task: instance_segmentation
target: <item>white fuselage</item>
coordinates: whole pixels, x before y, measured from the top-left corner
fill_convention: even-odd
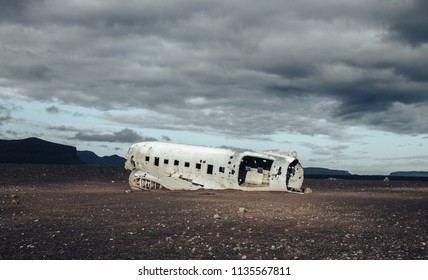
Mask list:
[[[145,180],[147,186],[147,179],[169,189],[184,189],[188,188],[227,189],[260,190],[271,190],[300,191],[303,180],[303,169],[296,159],[295,154],[274,152],[255,152],[232,149],[225,149],[159,142],[141,142],[131,146],[127,154],[127,160],[125,164],[125,168],[132,171],[130,178],[131,187],[135,189],[142,188],[141,180]]]

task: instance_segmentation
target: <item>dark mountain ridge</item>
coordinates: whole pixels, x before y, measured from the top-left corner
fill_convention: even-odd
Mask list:
[[[123,158],[117,155],[106,156],[100,157],[93,152],[91,151],[77,151],[77,156],[83,161],[87,164],[95,165],[116,166],[124,166],[125,162],[125,158]]]
[[[304,170],[305,175],[319,175],[338,176],[347,176],[352,175],[348,172],[350,171],[342,170],[336,170],[318,167],[305,167]]]
[[[20,163],[33,164],[85,164],[76,154],[77,148],[70,146],[46,141],[33,137],[20,140],[0,140],[0,163],[12,163],[16,164]]]
[[[90,151],[77,151],[76,147],[50,142],[38,138],[32,137],[30,138],[15,140],[0,140],[0,163],[17,164],[56,164],[63,165],[78,164],[82,165],[86,164],[93,165],[116,166],[123,166],[125,162],[125,159],[116,155],[100,157]]]
[[[428,177],[428,172],[422,171],[397,171],[395,172],[391,172],[389,176],[393,177],[394,176],[411,177]]]

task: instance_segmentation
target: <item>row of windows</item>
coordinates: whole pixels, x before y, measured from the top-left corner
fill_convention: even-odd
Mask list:
[[[207,174],[213,174],[214,165],[208,164],[207,167]],[[160,159],[158,158],[160,157],[155,157],[154,160],[154,164],[155,166],[159,166]],[[202,164],[197,162],[195,168],[199,170],[202,168]],[[219,167],[219,172],[224,173],[225,171],[225,167]],[[169,159],[164,159],[163,162],[166,165],[170,164],[169,163]],[[174,166],[178,166],[179,164],[179,160],[174,160]],[[190,162],[185,162],[184,165],[184,167],[190,167]],[[145,159],[146,162],[150,162],[150,156],[146,156]]]

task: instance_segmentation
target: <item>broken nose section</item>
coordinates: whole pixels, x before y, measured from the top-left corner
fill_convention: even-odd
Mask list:
[[[288,191],[293,192],[302,192],[302,191],[301,187],[303,183],[304,173],[303,168],[297,159],[294,160],[294,161],[290,163],[287,169],[286,182],[286,186]]]

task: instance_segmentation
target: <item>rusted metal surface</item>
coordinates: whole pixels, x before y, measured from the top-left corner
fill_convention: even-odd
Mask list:
[[[303,169],[298,161],[296,152],[283,152],[276,150],[257,152],[187,145],[159,142],[140,142],[132,145],[128,150],[125,168],[132,171],[129,178],[130,187],[134,190],[146,190],[164,188],[172,190],[190,190],[202,188],[211,189],[269,190],[280,191],[303,192],[302,187],[304,174]]]

